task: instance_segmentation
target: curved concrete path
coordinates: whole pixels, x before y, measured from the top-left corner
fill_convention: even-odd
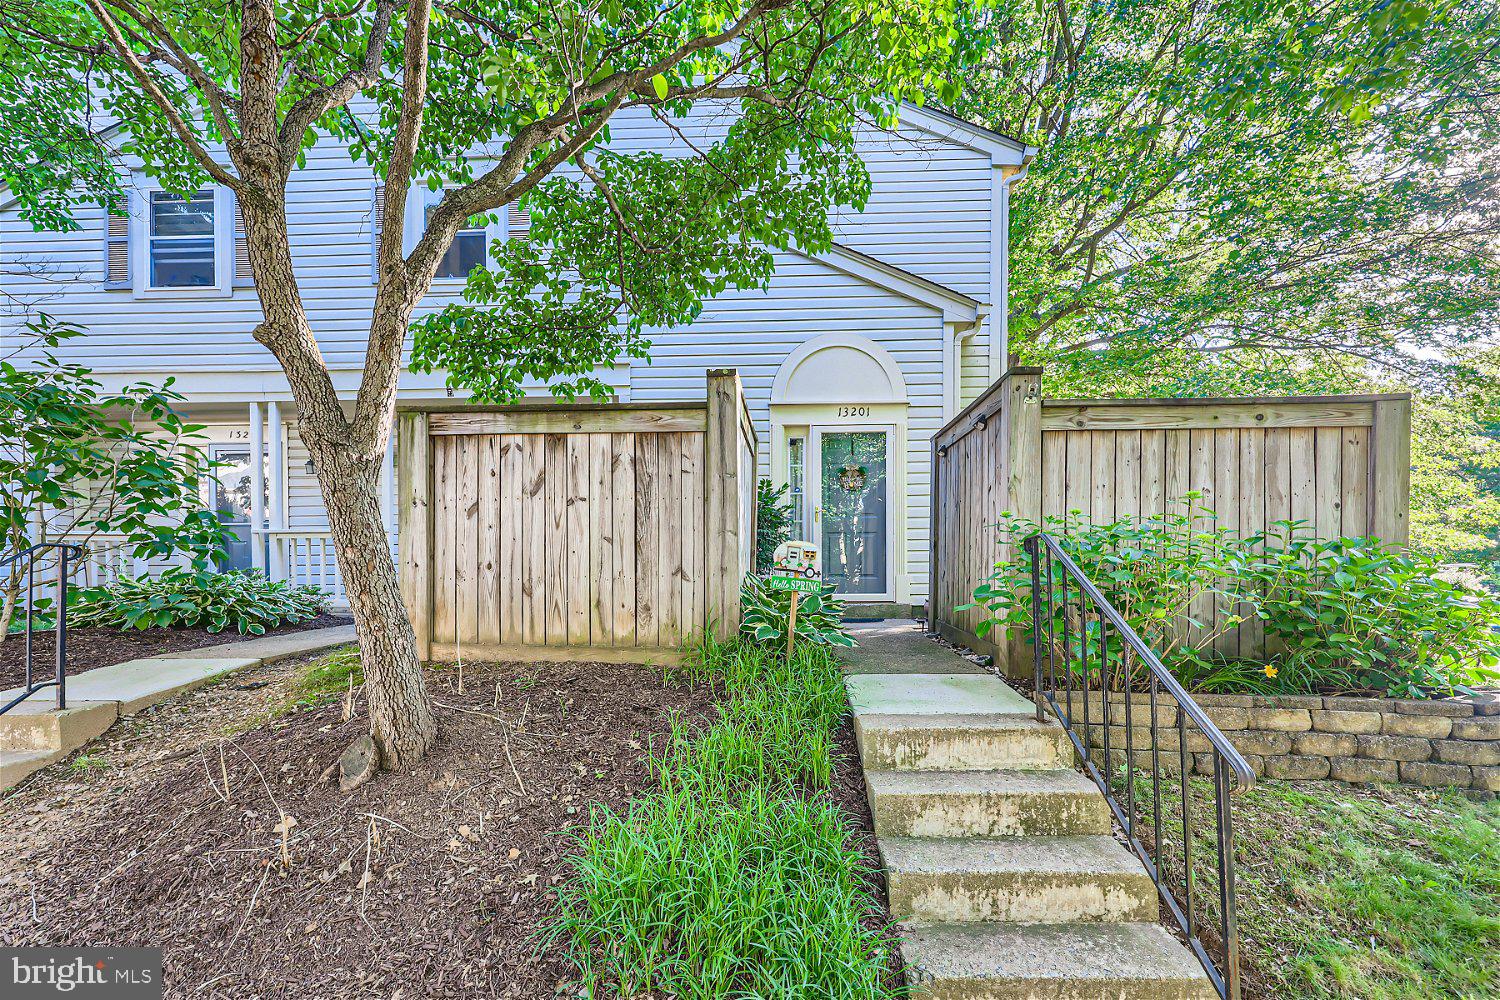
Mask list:
[[[0,792],[10,788],[30,774],[98,737],[118,719],[206,684],[227,673],[346,645],[356,640],[353,625],[253,638],[133,660],[81,672],[67,677],[67,708],[57,711],[55,688],[43,688],[0,718]],[[0,705],[20,694],[21,688],[0,692]]]

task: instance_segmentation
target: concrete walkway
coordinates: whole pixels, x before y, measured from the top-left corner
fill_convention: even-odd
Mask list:
[[[923,632],[921,623],[907,619],[890,619],[885,621],[850,624],[849,631],[861,645],[857,648],[839,651],[847,673],[878,674],[988,674],[983,668],[933,641]]]
[[[239,670],[338,647],[356,641],[353,625],[248,639],[124,662],[78,673],[67,678],[67,709],[56,711],[56,689],[46,687],[0,717],[0,792],[8,789],[32,773],[101,735],[118,719]],[[0,692],[0,703],[6,702],[23,691],[19,688]]]
[[[902,950],[914,999],[923,1000],[1216,1000],[1216,995],[1197,960],[1159,924],[1157,891],[1141,862],[1114,839],[1108,806],[1094,783],[1074,769],[1074,747],[1058,724],[1036,722],[1033,704],[992,674],[925,636],[915,622],[889,621],[856,628],[861,647],[845,652],[846,678],[877,840],[886,871],[890,908],[903,930]]]

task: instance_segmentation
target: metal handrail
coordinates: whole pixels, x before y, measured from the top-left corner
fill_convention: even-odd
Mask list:
[[[1025,539],[1024,550],[1030,558],[1033,649],[1036,717],[1044,722],[1049,708],[1063,726],[1088,774],[1104,795],[1132,850],[1147,868],[1162,901],[1180,927],[1220,997],[1239,1000],[1241,993],[1231,798],[1254,786],[1255,776],[1248,763],[1106,597],[1051,535],[1039,532]],[[1217,858],[1219,960],[1204,943],[1195,899],[1191,773],[1202,766],[1188,748],[1189,720],[1207,742],[1212,759]],[[1135,748],[1136,712],[1132,704],[1133,670],[1128,670],[1122,692],[1110,692],[1108,626],[1126,647],[1126,667],[1132,658],[1147,668],[1150,724],[1151,844],[1143,842],[1144,806],[1137,820],[1136,758],[1149,748]],[[1176,701],[1177,773],[1181,781],[1181,880],[1167,870],[1179,861],[1168,856],[1162,816],[1162,778],[1158,702],[1165,695]],[[1057,572],[1060,568],[1063,652],[1061,673],[1067,709],[1058,704],[1057,624]],[[1125,748],[1112,747],[1111,693],[1123,699]],[[1096,723],[1090,719],[1090,657],[1097,652],[1101,719]],[[1079,629],[1076,667],[1070,624],[1071,602],[1069,580],[1076,586]],[[1082,738],[1074,722],[1074,675],[1082,679]],[[1088,637],[1089,605],[1099,628],[1096,643]],[[1114,756],[1123,749],[1123,779],[1117,779]],[[1111,782],[1123,780],[1124,806]],[[1102,732],[1102,743],[1094,744],[1094,730]]]
[[[55,686],[57,690],[56,706],[59,711],[66,708],[67,648],[67,604],[68,564],[70,559],[81,559],[85,553],[83,547],[61,542],[52,542],[31,546],[0,559],[0,570],[11,567],[24,558],[28,559],[25,571],[27,580],[24,637],[24,661],[25,683],[22,693],[0,707],[0,716],[28,699],[38,691]],[[36,579],[36,566],[41,553],[56,549],[58,557],[54,603],[54,661],[55,673],[53,679],[39,682],[35,681],[33,640]]]

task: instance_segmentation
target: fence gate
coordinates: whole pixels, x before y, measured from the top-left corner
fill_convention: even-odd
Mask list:
[[[492,408],[422,405],[401,411],[398,444],[401,586],[423,660],[524,658],[545,647],[577,647],[579,657],[608,660],[665,659],[691,636],[713,626],[720,635],[732,635],[739,625],[739,587],[753,547],[755,438],[736,372],[710,372],[705,401],[649,405],[531,404]]]

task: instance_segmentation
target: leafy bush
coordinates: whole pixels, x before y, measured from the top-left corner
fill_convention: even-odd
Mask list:
[[[1441,579],[1438,561],[1368,538],[1316,539],[1305,522],[1278,522],[1264,533],[1244,537],[1215,524],[1215,515],[1189,496],[1171,513],[1092,526],[1073,516],[1047,519],[1044,526],[1173,673],[1191,689],[1216,692],[1295,693],[1374,691],[1397,697],[1443,695],[1500,678],[1500,601]],[[1006,515],[998,530],[1017,554],[975,590],[975,603],[989,612],[980,634],[996,627],[1030,634],[1030,562],[1019,543],[1038,529],[1036,523]],[[1069,604],[1053,601],[1054,628],[1060,644],[1065,628],[1073,649],[1055,651],[1059,662],[1082,663],[1083,642],[1091,643],[1091,669],[1098,670],[1099,622],[1078,612],[1076,596]],[[1265,661],[1233,658],[1214,648],[1216,638],[1248,621],[1261,622],[1269,653]],[[1111,628],[1104,636],[1113,685],[1144,683],[1144,671]]]
[[[106,586],[78,591],[69,612],[69,623],[76,626],[128,629],[146,629],[155,627],[202,628],[217,634],[232,625],[242,634],[261,635],[271,628],[308,621],[328,609],[328,596],[314,587],[298,587],[257,574],[237,571],[220,573],[173,570],[154,577],[123,577]]]
[[[664,750],[649,759],[659,787],[619,812],[596,808],[571,860],[571,876],[559,889],[559,916],[549,933],[566,942],[581,969],[586,996],[669,996],[690,1000],[733,997],[883,1000],[892,996],[888,947],[869,917],[878,911],[869,870],[853,841],[851,824],[841,808],[820,793],[830,782],[835,728],[847,710],[839,667],[826,647],[800,644],[790,662],[779,651],[745,642],[720,643],[707,639],[688,674],[722,687],[726,697],[719,720],[704,730],[676,724]]]
[[[773,565],[775,549],[782,543],[791,539],[793,522],[793,509],[788,497],[789,485],[775,487],[768,478],[758,480],[757,499],[755,572],[766,573]]]
[[[772,591],[761,577],[747,575],[742,585],[742,630],[758,643],[785,645],[790,618],[791,592]],[[799,600],[795,627],[797,639],[815,644],[853,647],[857,643],[845,632],[843,622],[844,604],[834,596],[834,585],[824,585],[823,594],[802,594]]]

